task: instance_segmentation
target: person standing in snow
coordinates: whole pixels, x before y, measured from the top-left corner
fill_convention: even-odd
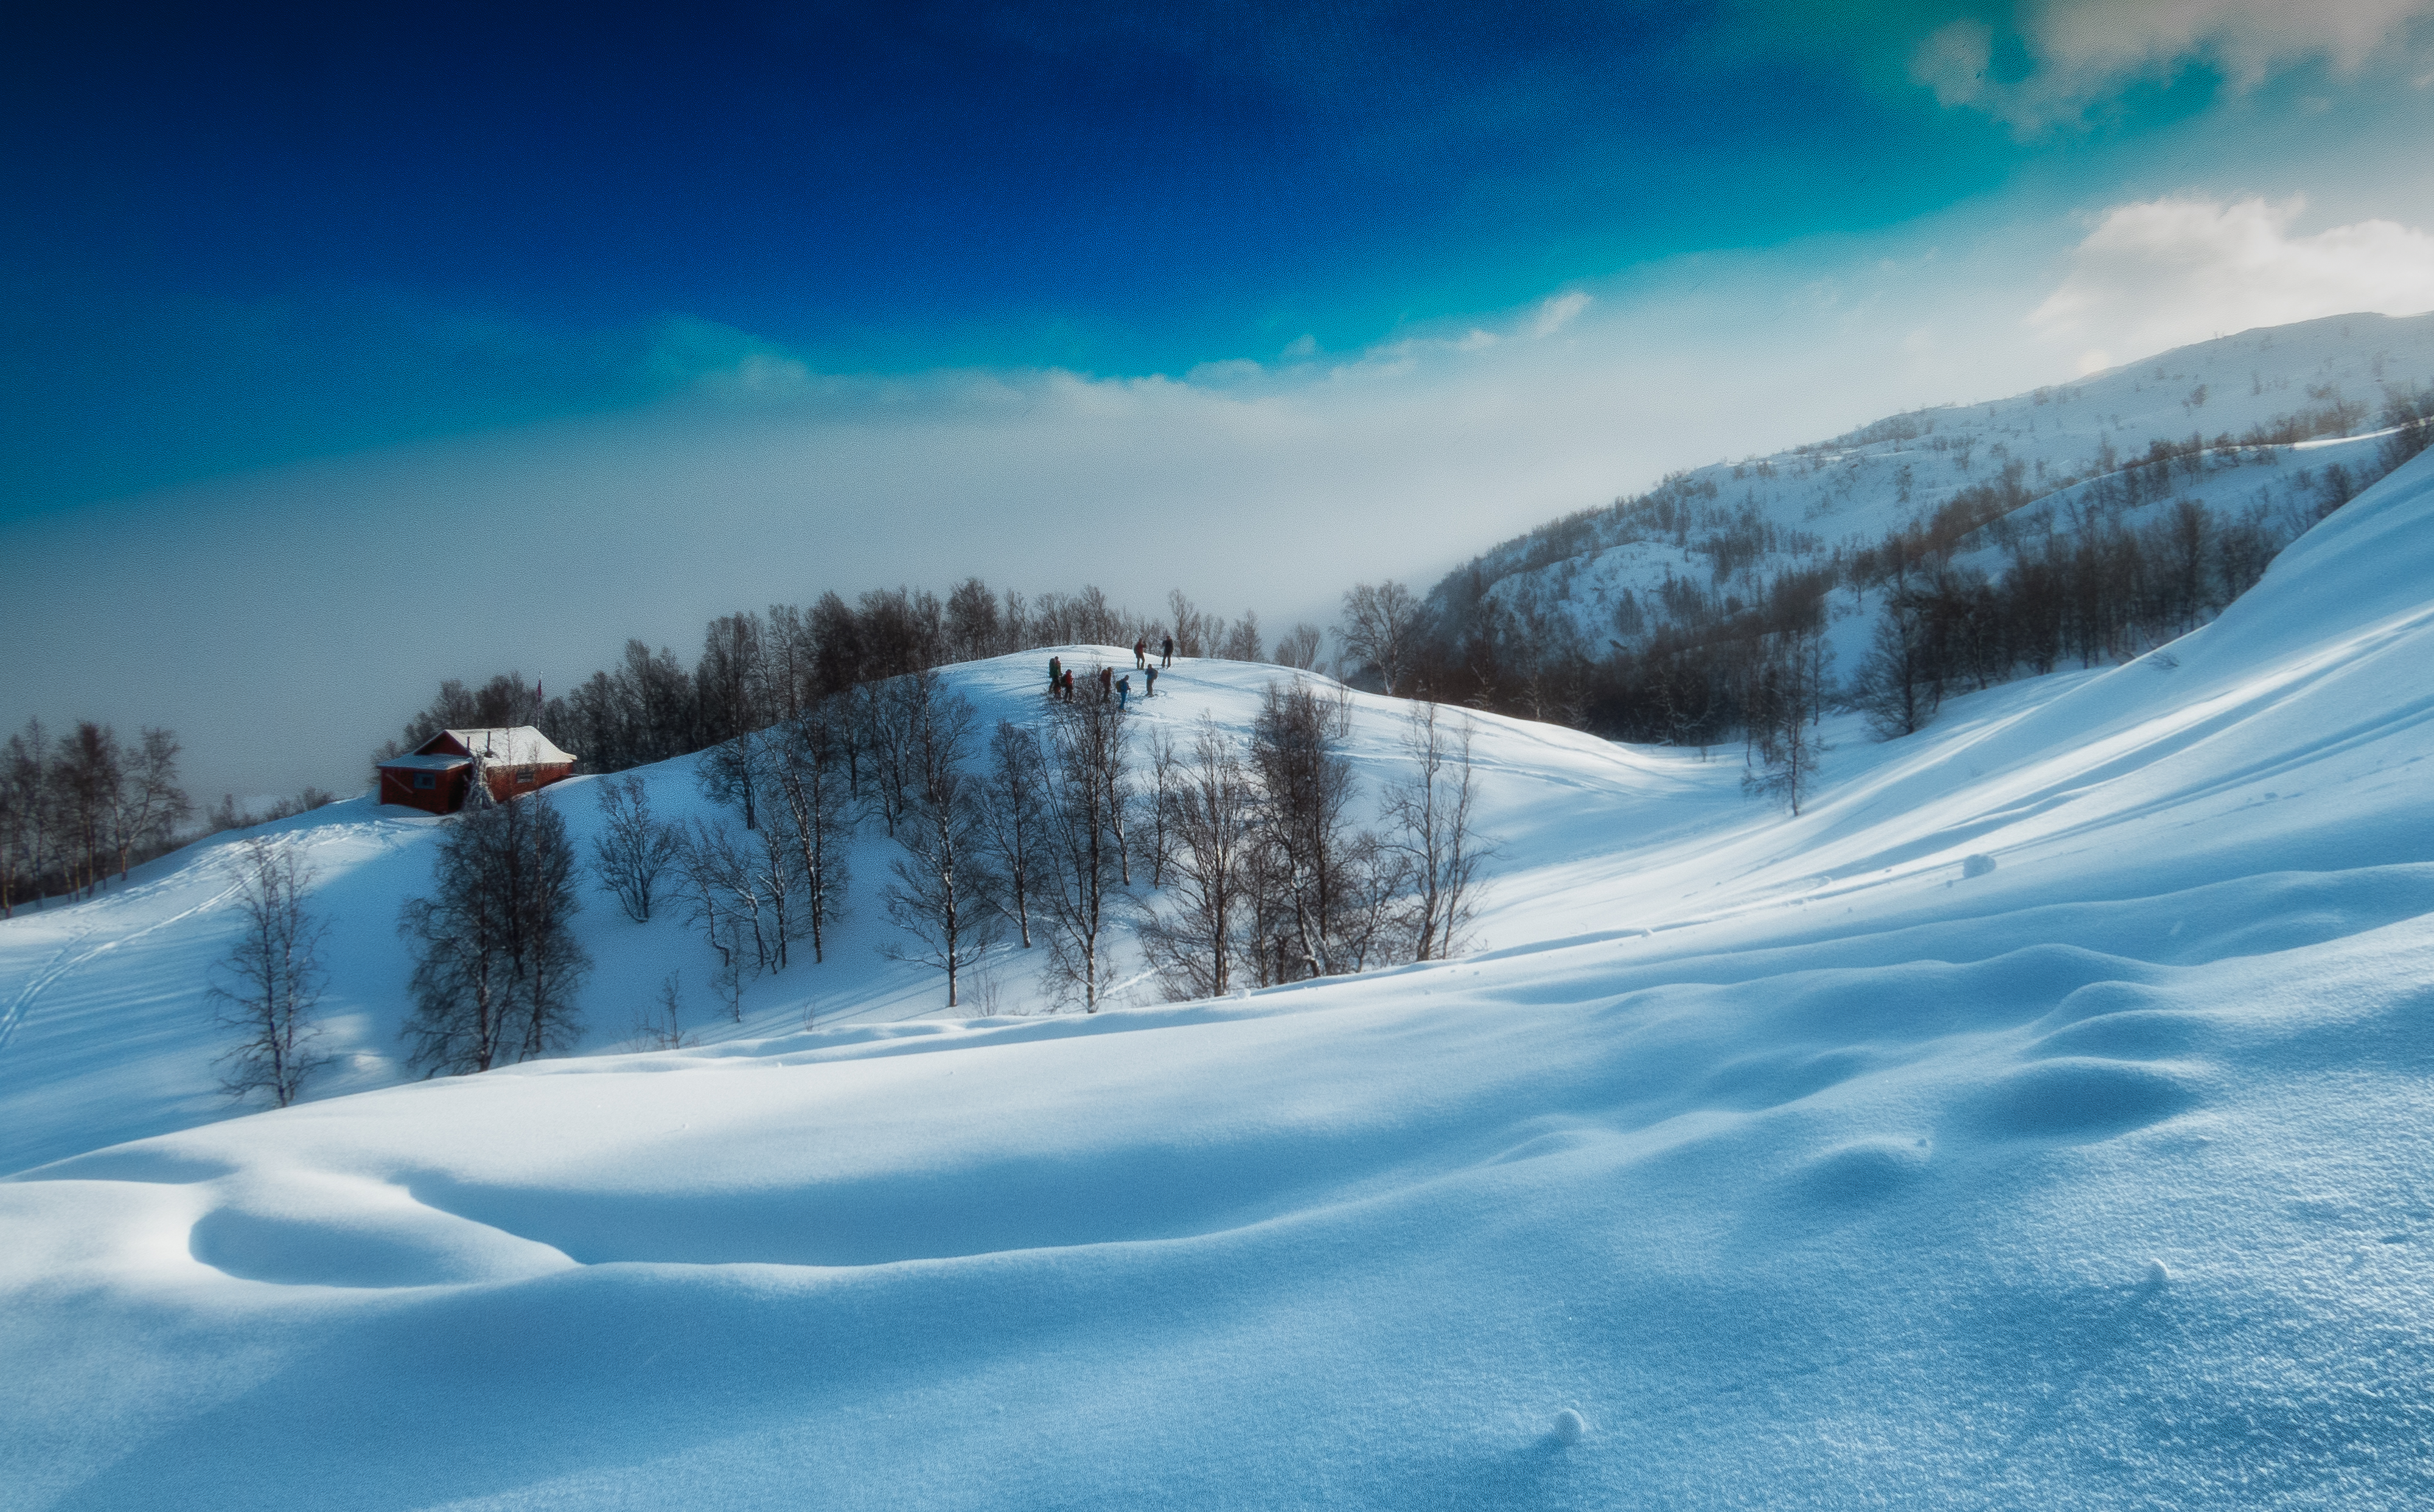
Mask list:
[[[1115,684],[1120,709],[1128,707],[1129,682],[1129,675],[1117,679]]]
[[[1146,651],[1147,647],[1146,637],[1138,638],[1134,647],[1137,669],[1146,668],[1147,664]]]
[[[1173,658],[1174,644],[1172,635],[1166,635],[1162,641],[1162,666],[1171,666]]]
[[[1158,673],[1158,669],[1156,665],[1146,666],[1145,673],[1146,681],[1144,693],[1145,698],[1154,696],[1155,682]]]
[[[1052,698],[1058,696],[1061,692],[1063,681],[1063,674],[1060,658],[1052,656],[1049,670],[1049,688]]]
[[[1074,694],[1074,674],[1069,667],[1063,672],[1062,690],[1064,700],[1070,703],[1073,701]]]
[[[1099,697],[1101,702],[1108,701],[1112,696],[1113,668],[1102,666],[1098,671]]]

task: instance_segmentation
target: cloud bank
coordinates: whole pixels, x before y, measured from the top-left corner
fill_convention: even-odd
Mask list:
[[[968,573],[1031,593],[1096,583],[1120,601],[1149,609],[1174,586],[1228,616],[1255,608],[1275,635],[1300,618],[1325,622],[1350,583],[1392,576],[1422,585],[1503,537],[1652,484],[1666,472],[1816,438],[1894,409],[2046,381],[2014,311],[1991,314],[1980,289],[2020,286],[2021,268],[1880,242],[1690,259],[1337,354],[1297,339],[1274,363],[1228,362],[1177,377],[1104,379],[1060,370],[967,370],[883,379],[826,373],[767,342],[702,322],[672,322],[655,350],[672,398],[624,412],[247,474],[63,515],[0,524],[0,588],[24,631],[5,719],[91,717],[179,729],[198,791],[254,794],[357,783],[363,760],[441,679],[515,668],[557,687],[612,661],[628,635],[693,656],[710,615],[902,582],[942,590]]]
[[[1898,235],[1686,258],[1342,353],[1295,338],[1271,363],[1221,363],[1179,376],[1106,379],[1057,369],[971,369],[883,379],[828,373],[771,342],[706,322],[670,321],[653,346],[654,380],[674,395],[620,412],[236,476],[69,514],[0,524],[0,590],[19,627],[4,724],[34,713],[178,728],[197,792],[258,794],[358,784],[364,760],[442,679],[514,668],[557,688],[612,661],[629,635],[691,658],[711,615],[902,582],[942,590],[968,574],[1031,593],[1090,584],[1144,610],[1176,586],[1219,613],[1257,610],[1274,636],[1298,619],[1328,622],[1345,587],[1391,575],[1423,586],[1500,538],[1652,485],[1667,472],[1817,439],[1907,407],[2003,395],[2056,380],[2087,354],[2126,359],[2220,331],[2352,309],[2415,310],[2434,303],[2426,234],[2381,220],[2294,235],[2296,204],[2180,197],[2118,206],[2091,227],[1948,218]]]
[[[2169,197],[2115,207],[2102,215],[2074,251],[2064,282],[2029,318],[2031,327],[2050,339],[2079,346],[2078,369],[2088,373],[2156,351],[2252,328],[2350,313],[2413,314],[2434,308],[2434,235],[2387,220],[2370,219],[2298,236],[2290,229],[2305,206],[2297,197],[2276,204],[2255,197],[2225,201],[2197,197]]]

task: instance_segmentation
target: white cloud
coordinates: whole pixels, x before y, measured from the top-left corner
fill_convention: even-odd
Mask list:
[[[1540,305],[1530,326],[1530,334],[1534,337],[1543,338],[1553,335],[1573,321],[1592,302],[1590,295],[1575,290],[1548,298]]]
[[[2355,73],[2408,37],[2412,23],[2434,13],[2434,0],[2322,0],[2302,7],[2288,0],[2027,0],[2015,25],[2032,67],[2018,80],[1997,80],[1990,73],[1995,33],[1980,20],[1954,21],[1930,33],[1912,53],[1911,75],[1947,106],[1970,105],[2028,130],[2079,118],[2093,104],[2141,79],[2168,78],[2194,61],[2214,66],[2238,89],[2252,88],[2280,69],[2322,59],[2343,73]]]
[[[1976,103],[1986,94],[1992,53],[1993,32],[1984,22],[1963,18],[1942,26],[1921,43],[1911,57],[1912,78],[1932,88],[1940,104],[1950,106]]]
[[[2029,318],[2031,328],[2049,338],[2100,349],[2082,353],[2083,371],[2110,365],[2109,352],[2147,353],[2250,328],[2354,312],[2405,315],[2434,308],[2434,235],[2386,220],[2371,219],[2305,235],[2289,233],[2304,202],[2295,198],[2276,205],[2257,197],[2226,202],[2197,197],[2171,197],[2116,207],[2103,215],[2073,252],[2066,278]]]

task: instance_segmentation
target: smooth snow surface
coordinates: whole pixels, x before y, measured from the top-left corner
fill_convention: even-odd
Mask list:
[[[766,979],[738,1038],[683,1051],[574,1058],[337,1098],[95,1149],[198,1117],[208,1048],[168,1006],[214,950],[204,856],[174,858],[127,894],[0,927],[13,1030],[0,1059],[12,1148],[45,1163],[0,1187],[0,1504],[63,1508],[2420,1506],[2434,1499],[2434,454],[2334,514],[2214,625],[2129,666],[2019,683],[1957,701],[1928,732],[1886,746],[1836,730],[1823,787],[1796,820],[1740,799],[1738,765],[1484,719],[1479,743],[1504,851],[1476,956],[1225,1001],[1049,1017],[907,1021],[932,984],[838,950],[835,1027],[780,1033],[827,978]],[[345,1000],[366,1080],[382,1078],[403,969],[383,914],[427,865],[428,824],[355,811],[300,823],[347,919]],[[593,907],[594,1020],[641,999],[690,942]],[[1193,662],[1163,716],[1246,718],[1260,671]],[[1362,699],[1354,744],[1372,789],[1394,762],[1393,707]],[[1021,707],[1029,658],[953,674],[994,710]]]

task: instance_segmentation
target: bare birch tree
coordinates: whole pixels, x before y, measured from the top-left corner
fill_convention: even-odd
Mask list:
[[[1141,855],[1149,869],[1149,885],[1153,890],[1163,888],[1175,842],[1173,799],[1184,779],[1184,764],[1177,751],[1173,736],[1162,727],[1153,726],[1149,739],[1151,781],[1140,845]]]
[[[1475,832],[1477,787],[1472,753],[1473,727],[1467,715],[1448,715],[1434,700],[1422,699],[1411,706],[1402,743],[1410,765],[1408,775],[1389,788],[1384,808],[1395,844],[1406,861],[1409,885],[1410,937],[1415,961],[1450,957],[1462,949],[1476,910],[1479,868],[1494,848]]]
[[[1003,884],[1002,903],[1016,924],[1023,950],[1033,946],[1031,909],[1040,885],[1047,842],[1043,806],[1046,799],[1045,760],[1037,738],[1030,730],[1008,721],[1000,722],[991,740],[988,775],[978,795],[984,838]]]
[[[1366,833],[1351,831],[1347,812],[1356,788],[1350,765],[1338,749],[1342,738],[1334,706],[1304,682],[1268,685],[1252,730],[1251,764],[1260,793],[1263,857],[1258,870],[1265,895],[1259,909],[1262,952],[1273,952],[1277,981],[1360,970],[1376,951],[1385,918],[1383,901],[1395,892],[1394,853]]]
[[[177,783],[178,761],[182,749],[174,733],[166,729],[147,728],[142,730],[140,743],[126,764],[124,779],[111,797],[111,829],[120,878],[125,882],[137,853],[155,853],[166,848],[175,829],[192,814],[192,803]]]
[[[782,830],[795,850],[803,896],[801,920],[813,946],[815,964],[824,961],[828,936],[842,913],[848,884],[848,853],[851,826],[848,804],[849,784],[845,766],[847,736],[838,725],[839,701],[828,700],[809,707],[800,716],[769,731],[763,747],[767,786],[782,812]]]
[[[1049,747],[1043,765],[1046,864],[1039,896],[1050,925],[1051,962],[1045,983],[1058,1002],[1079,1002],[1088,1012],[1096,1012],[1110,980],[1106,933],[1115,899],[1120,896],[1122,857],[1108,798],[1119,789],[1127,743],[1123,709],[1111,700],[1081,698],[1051,705]]]
[[[1296,625],[1277,643],[1274,659],[1278,664],[1305,671],[1315,670],[1324,633],[1319,627],[1303,622]]]
[[[671,827],[653,821],[646,786],[639,776],[601,780],[594,788],[602,817],[602,831],[593,840],[593,867],[601,886],[617,897],[626,914],[637,922],[648,922],[655,899],[660,891],[660,878],[675,862],[680,849],[679,837]]]
[[[580,908],[575,858],[564,822],[544,793],[465,810],[450,821],[435,860],[434,895],[405,901],[398,930],[412,942],[417,960],[409,986],[416,1006],[402,1034],[413,1045],[408,1063],[430,1075],[485,1071],[497,1064],[571,1048],[581,1033],[577,992],[591,962],[572,932],[572,918]]]
[[[288,1107],[300,1098],[304,1082],[331,1058],[315,1049],[321,1033],[317,1011],[327,978],[318,954],[328,925],[305,905],[316,877],[293,838],[258,836],[231,845],[225,862],[234,891],[242,928],[229,954],[215,964],[210,993],[216,1026],[234,1035],[234,1042],[218,1058],[225,1092],[238,1100],[263,1091],[279,1108]]]
[[[1397,696],[1418,652],[1425,621],[1424,604],[1406,585],[1390,579],[1380,585],[1360,584],[1346,593],[1335,635],[1349,660],[1378,672],[1387,695]]]
[[[761,736],[756,732],[746,732],[704,751],[696,768],[699,789],[710,800],[738,808],[747,831],[759,828],[758,785]]]
[[[904,852],[891,864],[894,880],[883,894],[886,912],[902,935],[881,947],[890,958],[934,967],[946,975],[948,1008],[958,1007],[960,977],[965,967],[993,941],[1003,919],[992,904],[995,882],[985,863],[986,834],[979,803],[980,782],[966,769],[973,754],[977,715],[968,700],[945,689],[934,672],[908,675],[903,705],[908,800],[897,838]]]
[[[689,924],[700,930],[719,962],[712,983],[728,1005],[730,1017],[740,1022],[743,983],[768,969],[771,957],[770,925],[754,857],[723,818],[714,821],[694,817],[684,834],[678,868],[686,885]]]
[[[50,859],[55,807],[46,734],[39,719],[30,719],[21,732],[12,733],[0,752],[0,820],[5,820],[5,830],[0,830],[0,917],[9,917],[20,901],[42,898],[43,874]]]
[[[1251,881],[1249,862],[1258,836],[1258,794],[1243,768],[1233,738],[1204,713],[1189,758],[1173,763],[1173,779],[1165,792],[1166,820],[1174,837],[1174,853],[1167,868],[1173,879],[1174,907],[1151,914],[1139,932],[1144,952],[1170,1002],[1226,995],[1236,980],[1235,958]]]

